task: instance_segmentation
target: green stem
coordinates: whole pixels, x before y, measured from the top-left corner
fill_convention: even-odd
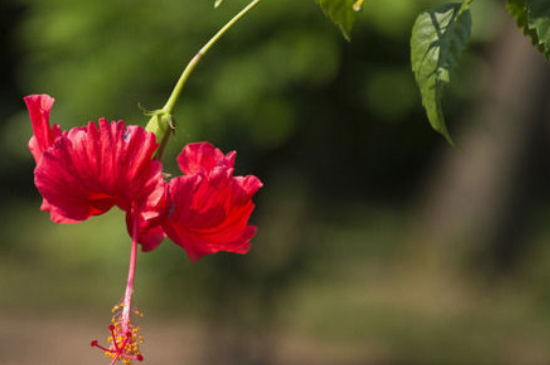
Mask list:
[[[464,1],[461,6],[458,12],[457,17],[461,15],[462,15],[462,13],[469,9],[469,6],[476,0],[464,0]]]
[[[210,49],[228,30],[251,10],[259,4],[263,0],[254,0],[236,15],[213,36],[198,52],[188,64],[181,75],[168,100],[162,110],[164,113],[172,114],[176,103],[189,77],[202,58]]]

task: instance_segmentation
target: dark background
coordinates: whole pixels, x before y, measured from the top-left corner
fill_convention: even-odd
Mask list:
[[[166,240],[155,252],[139,255],[136,282],[136,304],[146,315],[141,321],[148,364],[408,364],[547,364],[550,360],[549,131],[549,66],[516,28],[499,0],[474,2],[472,41],[444,97],[444,111],[459,148],[453,149],[428,126],[409,63],[409,38],[414,19],[421,10],[443,2],[423,0],[367,0],[347,43],[313,1],[267,0],[227,34],[197,68],[176,108],[177,131],[164,162],[168,172],[177,173],[174,158],[187,142],[209,140],[225,151],[238,150],[236,173],[258,175],[266,185],[255,198],[257,206],[251,221],[260,228],[249,255],[217,254],[192,264],[178,246]],[[212,1],[170,0],[68,1],[64,0],[3,0],[0,6],[0,169],[3,197],[0,201],[0,364],[106,364],[108,359],[89,347],[89,340],[106,338],[111,308],[122,297],[130,244],[122,213],[116,210],[77,225],[55,225],[39,208],[41,199],[33,184],[33,161],[26,145],[32,133],[22,96],[45,92],[56,98],[51,120],[66,129],[103,116],[142,125],[147,122],[137,105],[150,109],[162,107],[188,59],[246,2],[227,0],[214,12]]]

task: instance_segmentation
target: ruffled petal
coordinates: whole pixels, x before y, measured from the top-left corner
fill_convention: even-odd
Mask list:
[[[128,217],[136,212],[139,225],[138,240],[142,245],[142,251],[150,251],[157,247],[165,236],[161,223],[165,213],[165,186],[160,162],[151,159],[158,146],[154,135],[137,126],[126,127],[122,121],[110,123],[102,117],[97,124],[90,122],[87,126],[74,128],[67,132],[63,131],[56,123],[51,129],[49,119],[54,99],[47,95],[31,95],[24,98],[28,108],[34,134],[29,142],[29,148],[37,164],[35,171],[35,184],[43,197],[41,210],[49,212],[52,220],[57,223],[75,223],[105,212],[116,205],[126,212]],[[128,219],[127,225],[130,233],[134,219]]]
[[[229,167],[229,168],[233,167],[236,154],[235,150],[225,155],[217,148],[207,142],[199,142],[197,143],[191,143],[184,147],[177,159],[178,164],[181,170],[185,174],[195,174],[202,171],[207,173],[218,166]]]
[[[47,206],[54,221],[65,219],[76,221],[82,221],[92,216],[107,212],[114,204],[112,198],[108,195],[97,190],[93,191],[87,184],[94,183],[88,179],[92,174],[79,162],[69,138],[60,137],[51,148],[45,151],[35,170],[35,184],[41,194],[47,202]]]
[[[134,204],[134,209],[126,213],[126,220],[128,232],[131,237],[133,230],[133,223],[132,214],[138,214],[138,221],[139,225],[138,232],[138,241],[141,245],[142,251],[147,252],[151,251],[157,248],[166,236],[161,224],[166,214],[165,180],[159,180],[155,189],[146,199]]]
[[[235,199],[236,203],[240,204],[252,198],[261,187],[263,187],[263,183],[255,175],[249,175],[244,177],[240,176],[233,177],[235,178],[233,183],[237,186],[234,188],[235,193],[232,197]]]
[[[163,224],[164,229],[169,238],[184,249],[191,261],[196,261],[205,255],[223,251],[244,254],[250,250],[250,241],[256,233],[256,227],[247,224],[254,207],[252,197],[262,186],[261,181],[254,176],[238,177],[232,177],[235,153],[225,155],[207,143],[186,146],[178,161],[184,172],[196,171],[195,173],[175,178],[168,182],[168,194],[170,202],[169,214]]]
[[[45,151],[35,170],[35,184],[47,203],[50,213],[55,215],[57,221],[64,219],[75,221],[80,221],[105,212],[115,205],[119,206],[122,210],[129,211],[134,202],[145,206],[149,197],[163,182],[160,162],[150,160],[157,147],[154,135],[139,127],[126,127],[122,121],[109,123],[104,119],[99,119],[99,127],[91,122],[85,127],[72,129],[65,135],[58,137],[53,145]]]
[[[160,224],[160,220],[153,219],[149,219],[146,215],[141,215],[138,218],[139,222],[138,235],[138,241],[141,245],[142,252],[147,252],[151,251],[155,249],[159,246],[166,236],[163,228]],[[131,217],[131,213],[127,213],[126,218],[128,232],[131,236],[133,225]]]
[[[61,129],[57,124],[51,129],[49,119],[51,109],[54,102],[53,98],[45,94],[39,95],[30,95],[25,97],[24,100],[27,106],[33,129],[33,135],[30,140],[28,146],[36,162],[38,162],[44,151],[52,145],[57,136],[61,135]]]

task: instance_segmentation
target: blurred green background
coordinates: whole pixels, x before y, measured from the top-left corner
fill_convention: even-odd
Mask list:
[[[155,252],[139,255],[136,282],[136,305],[147,315],[140,321],[146,344],[143,350],[148,364],[350,364],[401,365],[442,364],[548,364],[550,360],[550,253],[549,121],[550,67],[515,28],[500,1],[486,0],[473,3],[473,39],[443,103],[458,149],[452,149],[428,125],[409,65],[409,36],[415,17],[421,10],[444,2],[428,0],[367,0],[348,44],[313,1],[266,0],[235,28],[206,57],[193,74],[176,111],[178,130],[165,159],[167,172],[178,173],[173,158],[187,142],[209,140],[225,151],[237,149],[237,174],[257,174],[266,185],[255,198],[257,206],[251,221],[260,228],[249,255],[217,254],[191,264],[181,248],[166,240]],[[0,365],[108,363],[100,353],[89,348],[89,340],[106,337],[111,308],[122,296],[130,247],[122,213],[117,210],[77,225],[54,225],[39,208],[41,199],[33,184],[33,161],[26,145],[32,133],[22,96],[33,93],[48,93],[56,98],[51,120],[66,129],[103,116],[143,125],[147,122],[137,105],[150,109],[162,107],[185,64],[208,38],[247,2],[227,0],[214,12],[213,1],[171,0],[3,0],[0,4],[0,139],[2,192],[0,230]]]

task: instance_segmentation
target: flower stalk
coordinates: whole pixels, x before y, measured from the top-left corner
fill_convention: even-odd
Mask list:
[[[99,348],[111,360],[110,365],[120,362],[124,365],[132,365],[134,360],[142,361],[140,328],[132,324],[132,315],[143,316],[133,307],[134,282],[139,243],[144,252],[154,250],[166,236],[183,248],[191,261],[197,261],[203,256],[221,251],[245,254],[250,250],[250,241],[256,233],[256,227],[247,224],[254,205],[251,198],[264,185],[253,175],[233,176],[235,151],[225,154],[207,142],[188,144],[176,160],[184,175],[164,181],[161,161],[170,136],[175,130],[173,111],[189,77],[203,57],[221,37],[262,0],[253,0],[211,38],[188,63],[163,108],[144,112],[151,118],[145,129],[138,126],[128,126],[122,121],[110,121],[100,117],[97,124],[90,122],[85,126],[62,131],[59,125],[50,125],[49,117],[54,99],[48,95],[30,95],[25,98],[34,133],[29,142],[29,148],[37,165],[34,172],[36,185],[43,198],[42,210],[48,211],[52,220],[57,223],[76,223],[104,213],[116,205],[126,212],[126,222],[131,238],[131,247],[127,281],[122,301],[113,308],[107,343],[104,347],[94,340],[90,346]],[[200,212],[193,208],[198,204],[203,205]]]
[[[132,240],[129,266],[127,282],[123,302],[122,301],[123,307],[121,318],[122,322],[122,329],[123,333],[128,332],[130,325],[130,320],[132,304],[132,298],[134,290],[134,282],[136,263],[137,259],[138,241],[137,239],[139,223],[137,217],[138,219],[138,212],[136,208],[133,214],[133,225]]]
[[[204,56],[217,42],[230,29],[249,12],[259,4],[263,0],[253,0],[218,31],[195,55],[187,65],[183,71],[167,101],[163,108],[154,111],[150,113],[151,117],[145,128],[148,131],[154,132],[160,145],[155,158],[160,161],[163,155],[170,136],[175,130],[174,120],[172,116],[177,102],[191,74]]]
[[[97,339],[91,343],[92,347],[97,347],[104,351],[106,355],[112,360],[110,365],[114,365],[117,361],[121,361],[125,365],[131,365],[133,360],[143,361],[143,356],[140,352],[139,345],[144,342],[142,338],[139,334],[139,327],[134,327],[131,321],[132,309],[132,299],[134,291],[134,281],[137,257],[138,241],[138,223],[139,211],[134,207],[132,211],[133,216],[132,241],[127,282],[123,299],[121,303],[113,308],[113,316],[112,323],[109,327],[111,335],[107,340],[112,344],[107,348],[99,345]],[[135,314],[140,315],[140,312],[134,311]]]

